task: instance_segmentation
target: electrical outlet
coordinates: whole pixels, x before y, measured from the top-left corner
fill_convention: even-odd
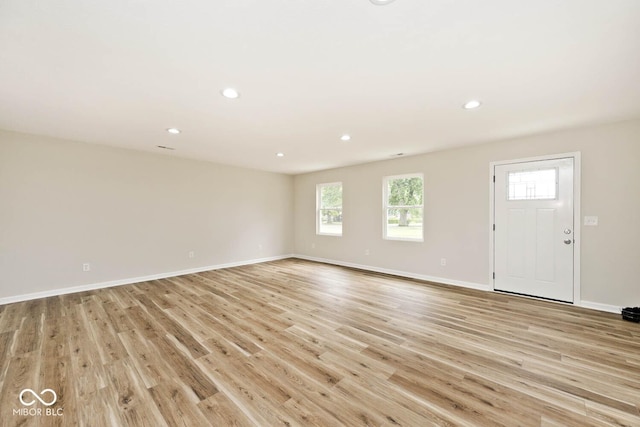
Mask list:
[[[85,273],[86,272],[90,271],[91,267],[90,269],[90,263],[85,263],[82,265],[82,269]]]
[[[258,245],[258,250],[262,250],[263,249],[263,245],[261,244]]]
[[[441,258],[440,263],[441,266],[446,266],[447,262],[446,258]]]
[[[188,254],[188,258],[193,259],[195,257],[195,253],[194,251],[190,251]]]
[[[368,249],[365,250],[365,254],[366,256],[370,255],[370,250]]]
[[[312,243],[311,245],[311,249],[315,249],[316,246],[315,243]]]

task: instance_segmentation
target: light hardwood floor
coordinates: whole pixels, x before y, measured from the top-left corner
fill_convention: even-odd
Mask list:
[[[566,426],[613,425],[640,426],[640,325],[620,320],[620,316],[518,297],[443,286],[294,259],[292,259],[0,306],[0,419],[3,426],[71,425],[92,426],[342,426],[426,426],[430,425],[493,426]],[[28,388],[38,393],[50,387],[59,399],[48,408],[27,392],[22,399],[35,404],[25,408],[18,399],[21,391]],[[42,416],[13,414],[20,409],[42,410]],[[45,391],[41,399],[50,403],[52,394]],[[46,416],[46,408],[57,414]]]

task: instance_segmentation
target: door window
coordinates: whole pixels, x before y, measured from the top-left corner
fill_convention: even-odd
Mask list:
[[[558,172],[556,167],[551,169],[513,171],[508,173],[507,188],[507,200],[511,201],[532,200],[555,200],[557,197],[557,192],[558,182],[557,178]]]

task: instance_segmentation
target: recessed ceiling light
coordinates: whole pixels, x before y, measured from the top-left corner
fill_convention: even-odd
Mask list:
[[[176,128],[168,128],[167,131],[168,132],[172,134],[176,135],[181,133],[181,130]]]
[[[351,136],[347,134],[343,134],[345,135],[342,135],[340,139],[343,141],[349,141],[351,138]]]
[[[236,89],[232,88],[226,88],[221,91],[221,94],[225,97],[229,99],[235,99],[239,97],[239,93]]]
[[[474,109],[480,107],[481,103],[480,101],[476,100],[471,100],[467,102],[463,105],[464,110],[465,109]]]
[[[280,152],[276,153],[276,156],[279,157],[284,157],[285,155],[284,153]]]
[[[396,0],[370,0],[371,3],[375,5],[386,5]]]

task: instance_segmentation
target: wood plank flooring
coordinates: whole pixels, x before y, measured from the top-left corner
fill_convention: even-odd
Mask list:
[[[424,426],[640,426],[640,325],[620,320],[620,316],[512,296],[455,288],[300,260],[291,259],[0,306],[0,425],[5,426]],[[22,395],[27,407],[18,399],[23,389],[54,390],[58,401],[47,407],[28,392]],[[50,391],[38,396],[49,404]]]

